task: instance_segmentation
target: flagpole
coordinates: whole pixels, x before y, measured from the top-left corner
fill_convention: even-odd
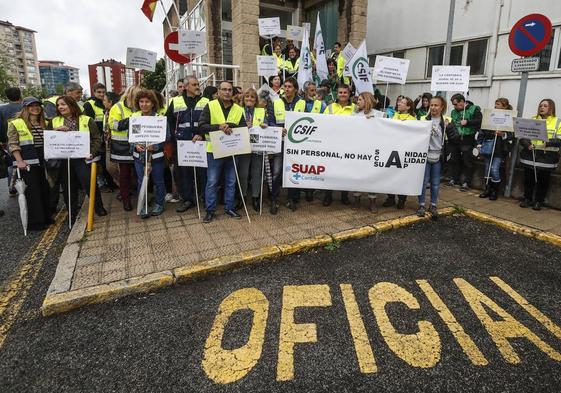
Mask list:
[[[239,188],[241,198],[245,212],[247,216],[248,222],[251,223],[251,221],[247,208],[244,196],[242,190],[236,163],[235,158],[235,156],[232,156],[236,177]]]
[[[198,215],[199,220],[201,220],[201,216],[199,203],[199,199],[197,185],[196,167],[193,167],[194,178],[195,188],[195,192],[196,200]]]

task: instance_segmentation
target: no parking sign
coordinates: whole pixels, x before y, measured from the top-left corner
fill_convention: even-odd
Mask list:
[[[512,28],[509,35],[509,46],[512,52],[520,56],[531,56],[542,50],[550,40],[552,32],[552,25],[550,20],[545,16],[541,14],[530,14],[520,19]]]

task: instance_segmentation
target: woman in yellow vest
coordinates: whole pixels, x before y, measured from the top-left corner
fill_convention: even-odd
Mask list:
[[[349,86],[344,84],[339,84],[337,91],[337,101],[327,106],[323,112],[324,114],[339,115],[352,115],[355,111],[355,106],[350,100],[350,95],[351,91]],[[323,206],[330,206],[332,202],[332,191],[326,190],[324,196],[323,203],[322,201]],[[341,191],[341,202],[345,205],[349,205],[350,201],[348,197],[348,191]]]
[[[285,67],[284,63],[284,59],[282,53],[282,49],[280,44],[278,44],[274,46],[274,50],[273,55],[275,58],[277,62],[278,72],[279,76],[282,75],[284,67]]]
[[[417,120],[414,104],[412,99],[408,97],[398,97],[396,104],[396,111],[391,119],[401,121],[406,121]],[[395,195],[391,194],[388,194],[386,199],[382,205],[384,207],[388,207],[396,205]],[[406,195],[398,195],[397,209],[403,209],[407,198]]]
[[[14,166],[19,169],[19,173],[27,186],[25,193],[28,211],[28,230],[41,230],[53,222],[51,218],[52,213],[49,202],[49,186],[45,174],[45,164],[43,150],[43,131],[46,125],[45,114],[40,101],[34,97],[28,97],[23,100],[23,108],[17,117],[9,122],[7,133],[10,153],[14,156]]]
[[[74,218],[78,210],[78,183],[89,196],[91,167],[91,163],[95,161],[99,161],[99,156],[102,145],[102,138],[101,133],[95,123],[94,119],[81,114],[81,110],[76,101],[72,98],[68,96],[60,96],[56,102],[57,114],[48,125],[46,129],[64,132],[69,131],[75,131],[88,132],[90,139],[90,156],[85,159],[79,159],[61,160],[61,173],[63,176],[63,182],[64,190],[68,190],[70,182],[70,207],[68,199],[68,192],[63,193],[65,203],[70,214]],[[104,208],[99,190],[96,186],[95,199],[95,211],[98,216],[104,216],[108,213]],[[70,165],[70,178],[68,178],[68,165]]]
[[[262,153],[252,153],[238,156],[238,168],[240,184],[243,194],[243,198],[247,196],[248,181],[251,177],[251,185],[252,205],[255,211],[259,211],[260,205],[259,197],[261,192],[263,155]],[[256,90],[250,88],[243,94],[243,101],[244,117],[249,128],[256,127],[267,128],[265,107],[257,107],[258,97]],[[250,139],[256,136],[250,133]],[[240,202],[236,208],[240,208]]]
[[[559,165],[561,141],[561,118],[556,117],[556,110],[554,101],[550,99],[544,99],[539,103],[538,112],[534,119],[546,121],[548,141],[544,141],[524,139],[519,140],[522,147],[520,155],[520,162],[524,168],[524,199],[519,206],[525,208],[531,205],[534,210],[540,210],[548,191],[549,187],[551,174]]]
[[[293,46],[288,52],[288,58],[285,60],[284,65],[286,77],[297,77],[300,61],[299,57],[297,56],[297,52],[295,48]]]

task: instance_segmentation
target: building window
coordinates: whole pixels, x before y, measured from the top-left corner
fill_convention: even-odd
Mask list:
[[[546,46],[541,51],[537,53],[534,57],[539,57],[540,61],[538,71],[549,71],[552,58],[552,52],[554,37],[554,31],[553,31],[550,39]]]
[[[392,55],[395,58],[405,59],[405,50],[402,50],[398,51],[394,51]]]
[[[428,57],[427,72],[426,74],[429,79],[432,75],[432,67],[436,65],[442,65],[444,61],[444,54],[445,46],[441,44],[440,46],[430,47]],[[450,61],[450,65],[462,65],[463,45],[456,45],[451,47]]]
[[[483,75],[485,72],[485,67],[487,48],[487,39],[482,39],[468,42],[467,62],[466,66],[470,66],[470,75]]]

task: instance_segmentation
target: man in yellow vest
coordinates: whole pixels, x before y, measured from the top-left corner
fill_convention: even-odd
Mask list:
[[[236,211],[234,206],[236,183],[236,177],[233,159],[236,158],[228,157],[215,159],[212,152],[212,146],[209,133],[215,131],[221,131],[228,135],[232,133],[232,128],[241,127],[246,127],[246,122],[243,115],[243,108],[234,103],[232,99],[234,88],[231,82],[224,81],[219,84],[218,98],[209,102],[203,109],[199,119],[199,126],[198,135],[204,135],[207,142],[207,158],[208,162],[207,175],[207,183],[205,191],[205,204],[206,214],[203,221],[205,223],[210,223],[213,219],[215,215],[217,204],[217,190],[220,183],[220,179],[223,174],[225,214],[236,219],[242,218]]]

